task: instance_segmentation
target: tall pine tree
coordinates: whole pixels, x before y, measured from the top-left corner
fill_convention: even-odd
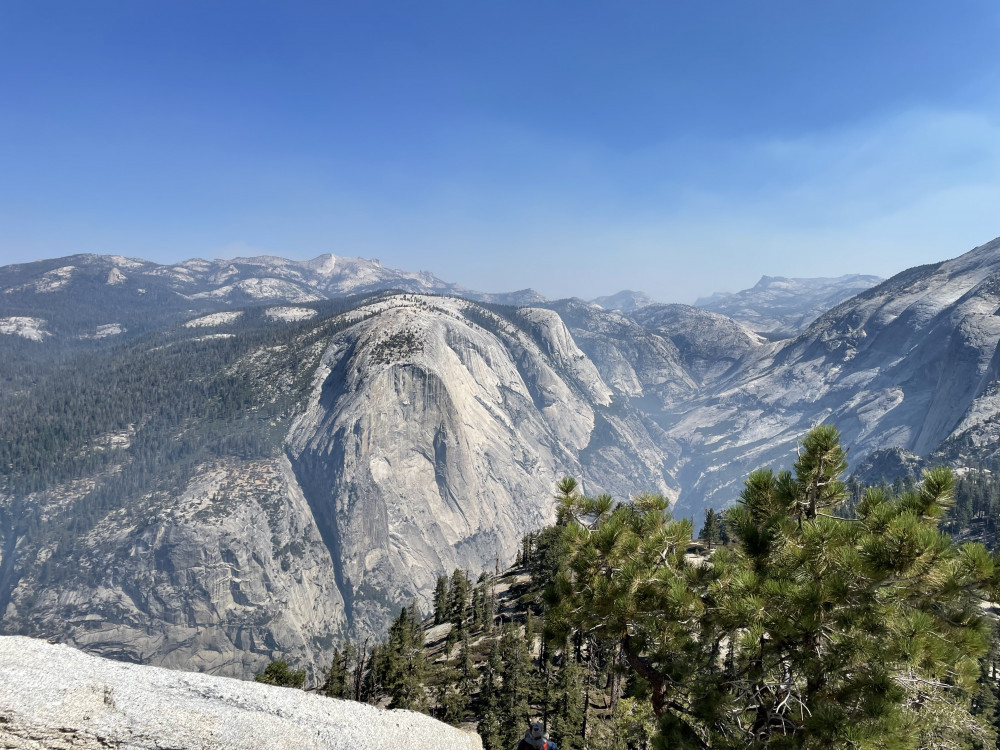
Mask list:
[[[649,685],[649,698],[659,725],[658,746],[674,748],[912,748],[938,746],[944,716],[957,730],[950,736],[968,744],[976,740],[976,722],[969,712],[989,634],[980,605],[997,590],[994,561],[980,544],[955,545],[937,526],[952,497],[953,479],[946,469],[929,470],[920,485],[894,495],[879,489],[866,491],[855,509],[856,518],[838,518],[836,509],[848,495],[840,477],[847,462],[836,429],[823,425],[808,433],[792,471],[760,470],[751,474],[738,504],[725,515],[736,548],[718,550],[709,562],[696,563],[684,557],[692,526],[689,521],[672,521],[665,498],[647,495],[616,505],[608,497],[586,498],[563,486],[557,511],[573,552],[568,566],[547,594],[554,623],[618,641],[628,667]]]

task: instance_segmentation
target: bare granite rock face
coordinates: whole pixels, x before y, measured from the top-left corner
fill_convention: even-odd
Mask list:
[[[204,748],[208,750],[346,750],[361,747],[373,750],[424,750],[431,747],[447,750],[482,750],[479,735],[456,729],[417,712],[381,710],[366,704],[331,699],[298,690],[205,675],[121,663],[91,656],[66,646],[23,637],[0,637],[0,747],[39,750],[126,748],[130,750],[162,750],[166,748]]]
[[[612,393],[593,364],[577,347],[559,316],[549,309],[527,308],[508,320],[463,300],[406,295],[373,302],[348,314],[355,322],[330,341],[309,405],[290,431],[287,444],[300,483],[333,555],[336,576],[353,628],[376,631],[394,609],[415,596],[427,604],[438,574],[459,567],[474,571],[506,564],[525,530],[539,527],[553,519],[553,483],[565,473],[581,477],[590,490],[626,494],[637,485],[653,491],[672,491],[660,469],[660,449],[640,421],[612,408]]]
[[[287,459],[223,462],[202,468],[176,496],[157,497],[137,518],[113,513],[78,542],[80,571],[70,585],[46,586],[27,576],[13,592],[5,620],[23,630],[50,636],[97,654],[131,662],[197,670],[235,677],[251,676],[279,656],[308,667],[319,666],[327,649],[345,633],[346,620],[343,601],[331,575],[333,564]],[[53,555],[51,547],[42,547],[39,556]]]
[[[325,667],[333,647],[348,638],[382,633],[392,617],[415,598],[427,610],[437,576],[461,567],[475,574],[510,562],[523,534],[552,520],[554,484],[563,474],[575,475],[590,492],[606,491],[621,497],[643,489],[675,496],[677,488],[663,470],[664,430],[623,401],[621,388],[610,386],[555,310],[541,308],[490,308],[462,299],[401,294],[376,297],[344,314],[303,322],[300,330],[268,337],[200,377],[222,377],[255,406],[228,422],[221,440],[189,468],[134,490],[137,455],[154,473],[170,468],[170,459],[142,456],[142,425],[97,438],[79,450],[115,450],[117,466],[22,497],[0,495],[0,610],[4,632],[51,638],[120,660],[247,678],[279,657],[314,674]],[[214,405],[198,401],[191,417],[175,428],[178,436],[206,429],[201,415]],[[254,416],[270,402],[285,399],[289,405],[265,420]],[[183,374],[200,348],[168,363]],[[224,325],[253,324],[251,313]],[[240,444],[249,444],[257,457],[241,456]],[[237,311],[209,315],[212,325]],[[110,481],[129,472],[131,483]]]
[[[631,315],[633,320],[669,339],[677,348],[686,370],[703,386],[713,385],[738,369],[767,349],[764,339],[747,327],[725,316],[686,305],[676,304],[655,304],[640,308]]]

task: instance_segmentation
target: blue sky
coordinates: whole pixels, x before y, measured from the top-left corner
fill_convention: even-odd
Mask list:
[[[951,257],[1000,235],[1000,5],[992,1],[861,1],[573,2],[466,0],[451,2],[276,2],[193,0],[1,0],[0,5],[0,261],[10,263],[82,252],[117,253],[164,262],[265,253],[304,259],[323,253],[370,257],[491,292],[531,286],[550,296],[594,296],[632,287],[671,302],[752,285],[760,275],[827,276],[856,272],[889,275],[912,265]]]

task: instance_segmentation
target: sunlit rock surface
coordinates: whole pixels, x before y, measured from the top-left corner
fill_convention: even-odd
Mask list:
[[[612,409],[612,392],[592,362],[580,350],[556,312],[531,307],[506,320],[464,300],[400,296],[365,305],[348,315],[355,322],[330,342],[307,409],[289,432],[288,449],[298,478],[335,560],[337,579],[353,625],[370,630],[413,595],[427,604],[438,574],[459,567],[475,571],[507,564],[525,530],[539,527],[553,519],[552,491],[556,480],[567,473],[581,478],[590,490],[626,494],[638,483],[653,491],[673,491],[660,469],[660,447],[644,426],[627,411]]]
[[[215,750],[320,750],[345,750],[362,747],[374,750],[423,750],[430,747],[452,750],[482,750],[480,738],[414,712],[381,710],[365,704],[331,699],[297,690],[198,674],[120,663],[91,656],[66,646],[22,637],[0,637],[0,747],[39,750],[126,748],[133,750],[161,750],[165,748],[211,748]]]

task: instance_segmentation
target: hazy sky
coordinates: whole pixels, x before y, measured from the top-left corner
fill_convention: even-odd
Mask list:
[[[626,2],[519,0],[265,2],[208,0],[0,0],[0,261],[8,263],[82,252],[118,253],[164,262],[265,253],[305,259],[323,253],[380,258],[388,266],[430,270],[444,279],[489,292],[533,287],[550,296],[594,296],[632,287],[669,302],[752,285],[760,275],[827,276],[856,272],[888,276],[908,266],[951,257],[1000,234],[1000,4],[992,0]]]

